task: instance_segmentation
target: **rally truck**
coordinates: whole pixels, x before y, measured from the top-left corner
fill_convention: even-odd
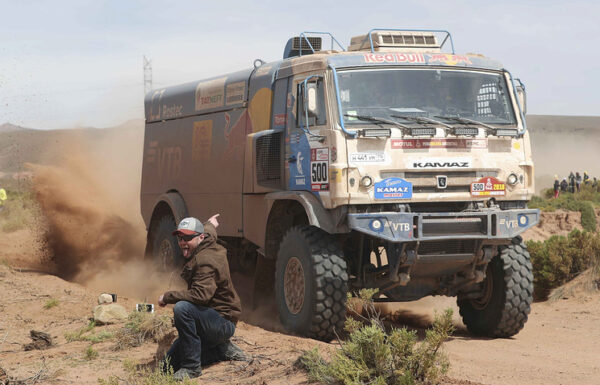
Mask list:
[[[289,332],[324,340],[332,339],[344,324],[347,296],[363,288],[377,288],[376,302],[412,301],[431,295],[455,296],[465,325],[475,336],[508,337],[520,332],[527,319],[532,301],[533,283],[531,259],[519,234],[538,223],[540,212],[526,207],[534,191],[534,171],[525,116],[525,86],[497,61],[478,54],[456,54],[450,32],[435,30],[374,29],[353,39],[346,49],[328,32],[304,32],[286,42],[283,59],[268,63],[258,59],[246,70],[148,92],[145,99],[145,133],[140,207],[147,229],[147,254],[165,267],[182,259],[172,231],[184,216],[205,218],[220,212],[219,240],[227,246],[232,266],[254,275],[254,298],[273,297],[282,323]]]

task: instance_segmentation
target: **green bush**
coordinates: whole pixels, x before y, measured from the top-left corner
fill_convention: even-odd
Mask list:
[[[165,335],[172,329],[172,320],[168,315],[153,313],[141,312],[133,311],[128,317],[128,322],[121,329],[116,332],[116,343],[115,350],[121,350],[127,348],[141,346],[146,340],[152,340],[156,342]]]
[[[534,196],[529,203],[529,208],[538,208],[544,211],[553,211],[557,209],[564,209],[572,211],[580,211],[582,216],[581,218],[582,226],[586,231],[595,231],[597,227],[597,219],[594,210],[594,204],[600,204],[600,193],[592,191],[591,187],[587,186],[582,187],[582,192],[574,194],[570,193],[561,193],[557,199],[544,199],[538,196]]]
[[[585,270],[600,263],[600,234],[584,231],[574,230],[567,237],[561,236],[553,236],[545,241],[527,241],[527,247],[531,256],[534,278],[534,296],[540,300],[545,300],[551,290],[569,281]]]
[[[431,329],[426,331],[425,340],[418,342],[416,331],[410,331],[405,328],[393,329],[388,333],[379,318],[378,312],[374,310],[373,302],[369,300],[366,305],[369,322],[362,322],[350,317],[346,320],[345,329],[349,336],[340,343],[341,347],[333,353],[329,362],[322,358],[318,348],[305,352],[298,361],[308,372],[309,381],[330,384],[376,384],[380,385],[431,384],[437,384],[450,367],[447,357],[440,349],[442,344],[453,331],[452,318],[452,309],[446,309],[443,314],[437,314]],[[365,321],[364,316],[358,315]]]

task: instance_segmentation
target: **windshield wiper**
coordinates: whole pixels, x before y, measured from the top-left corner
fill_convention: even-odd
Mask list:
[[[440,125],[446,128],[452,128],[451,126],[440,121],[431,118],[414,116],[408,115],[390,115],[393,117],[399,118],[416,122],[422,124],[435,124]]]
[[[369,115],[368,115],[346,114],[343,116],[356,118],[364,121],[368,121],[376,123],[389,124],[405,129],[409,129],[409,127],[393,120],[388,119],[380,117],[377,117]]]
[[[466,124],[473,125],[478,125],[486,128],[490,130],[495,131],[497,127],[494,127],[485,123],[470,119],[461,117],[453,116],[449,116],[439,115],[434,117],[453,121]]]
[[[411,128],[393,120],[387,119],[385,118],[368,115],[348,114],[344,114],[344,116],[349,117],[356,118],[360,120],[372,122],[380,125],[384,124],[388,124],[393,125],[402,129],[404,134],[404,129],[409,129]],[[365,137],[369,136],[373,137],[384,136],[391,137],[391,130],[388,128],[376,129],[378,128],[364,128],[357,131]],[[380,130],[386,130],[384,132]]]

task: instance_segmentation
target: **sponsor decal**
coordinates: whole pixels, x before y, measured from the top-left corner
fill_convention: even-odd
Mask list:
[[[384,152],[360,152],[358,153],[351,153],[349,156],[349,163],[384,163],[386,160],[386,156]]]
[[[462,169],[471,167],[471,163],[470,159],[466,158],[443,158],[439,159],[437,158],[435,159],[426,159],[416,160],[409,163],[408,168],[417,169],[440,169],[438,168],[450,169],[457,168]]]
[[[378,53],[364,53],[364,59],[366,63],[425,63],[425,58],[424,54],[418,53],[411,54],[403,53],[388,53],[384,54]]]
[[[157,120],[161,119],[161,100],[166,90],[162,89],[163,90],[155,90],[152,95],[151,104],[150,102],[149,119],[152,120]]]
[[[391,144],[391,149],[411,149],[434,148],[450,148],[457,149],[480,148],[488,148],[487,139],[392,139]]]
[[[286,114],[284,113],[280,113],[282,114],[278,114],[274,115],[274,125],[277,126],[285,126],[286,122]]]
[[[413,187],[411,183],[401,178],[391,177],[393,178],[387,178],[379,182],[375,183],[374,188],[374,195],[375,199],[405,199],[412,198]]]
[[[156,161],[156,157],[158,145],[158,141],[150,141],[149,144],[147,152],[147,156],[146,161],[149,163],[153,163]]]
[[[313,148],[311,151],[311,190],[316,191],[325,191],[329,190],[329,148]]]
[[[411,225],[410,223],[400,222],[389,222],[389,225],[387,222],[386,225],[389,226],[392,230],[396,231],[403,232],[409,232],[411,229]]]
[[[499,222],[499,226],[503,226],[507,228],[508,229],[516,228],[521,225],[519,225],[518,220],[512,220],[504,218],[500,218]]]
[[[428,54],[428,63],[437,63],[435,62],[443,63],[447,65],[456,65],[462,63],[468,64],[472,64],[470,58],[466,56],[460,55],[445,54],[441,53],[442,54]]]
[[[220,107],[222,107],[224,102],[225,77],[207,81],[199,82],[196,88],[195,97],[195,110],[198,111]]]
[[[525,215],[523,214],[519,214],[517,218],[519,226],[521,227],[525,227],[528,226],[529,222],[529,218]]]
[[[506,188],[504,183],[493,177],[483,177],[479,181],[472,183],[470,188],[471,196],[504,196],[506,193]]]
[[[192,161],[205,161],[210,159],[211,157],[212,130],[213,122],[212,120],[206,120],[194,122],[193,128],[192,147]]]
[[[300,186],[304,186],[306,183],[305,178],[296,177],[295,181],[296,185]]]
[[[244,100],[246,86],[244,81],[240,82],[237,82],[226,85],[226,105],[237,104],[243,102]]]
[[[161,111],[162,115],[162,119],[168,119],[175,118],[183,116],[183,106],[181,105],[175,105],[175,104],[171,106],[165,105],[163,105]]]
[[[296,166],[298,175],[303,176],[302,162],[304,159],[303,155],[302,157],[302,152],[299,151],[297,154],[296,159]]]

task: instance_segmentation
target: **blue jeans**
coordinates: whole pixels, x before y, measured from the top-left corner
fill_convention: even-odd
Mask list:
[[[179,336],[173,343],[166,355],[175,372],[181,368],[196,369],[201,368],[201,363],[208,364],[216,361],[214,347],[227,342],[233,335],[235,331],[235,324],[224,318],[214,309],[198,305],[185,301],[178,301],[174,307],[174,322]]]

